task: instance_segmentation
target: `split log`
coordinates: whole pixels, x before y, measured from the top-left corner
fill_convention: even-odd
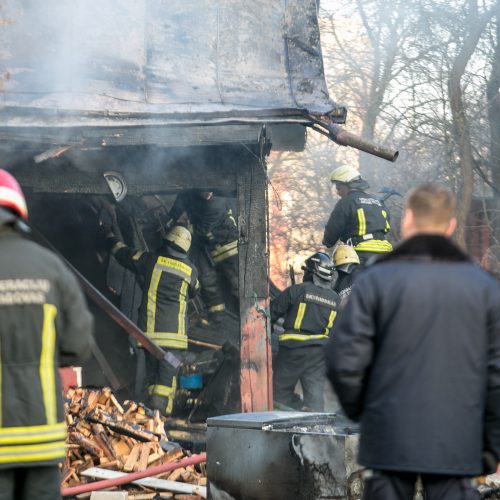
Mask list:
[[[130,437],[139,441],[144,442],[157,441],[159,437],[155,434],[146,430],[142,430],[135,424],[132,425],[126,422],[120,422],[116,420],[110,415],[101,411],[99,417],[94,413],[85,417],[90,422],[97,423],[109,428],[110,429],[119,434]]]
[[[89,452],[93,455],[99,458],[102,456],[103,452],[99,447],[94,444],[94,442],[88,439],[79,432],[69,432],[69,440],[80,445],[80,447]]]
[[[116,454],[104,430],[104,427],[100,424],[92,424],[92,432],[97,445],[100,447],[104,454],[108,459],[112,460],[116,459]]]
[[[140,456],[138,462],[136,463],[137,467],[135,470],[139,472],[143,471],[147,468],[150,451],[150,447],[149,444],[142,444],[141,447]]]
[[[117,400],[115,396],[112,393],[110,397],[110,398],[113,404],[117,409],[120,412],[118,413],[124,414],[124,410]]]
[[[72,387],[67,392],[64,399],[65,418],[69,428],[66,459],[61,469],[62,487],[75,486],[89,481],[85,477],[86,472],[98,466],[102,470],[112,473],[128,473],[171,462],[184,458],[186,454],[181,448],[169,443],[164,426],[164,420],[158,411],[151,411],[139,403],[128,401],[120,404],[109,388],[99,389],[85,389]],[[143,490],[133,494],[130,490],[130,498],[140,498],[140,495],[150,495],[143,498],[151,498],[155,493],[149,493],[143,488],[152,488],[154,492],[161,489],[163,497],[176,498],[181,494],[191,496],[199,493],[189,487],[205,488],[206,478],[191,465],[178,471],[166,472],[150,479],[156,481],[162,481],[165,477],[169,483],[173,474],[174,485],[188,486],[188,489],[174,490],[168,493],[156,484],[150,486],[140,485]]]
[[[132,472],[139,457],[140,449],[140,444],[136,444],[133,448],[124,464],[123,469],[126,472]]]

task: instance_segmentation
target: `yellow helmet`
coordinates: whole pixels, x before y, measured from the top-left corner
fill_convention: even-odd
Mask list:
[[[336,248],[333,254],[333,259],[335,267],[336,266],[352,263],[356,264],[360,264],[359,256],[353,247],[349,245],[343,244],[339,244]]]
[[[361,176],[358,170],[350,165],[345,164],[335,168],[330,175],[330,179],[332,183],[340,182],[343,183],[347,183],[351,182],[360,178]]]
[[[187,253],[190,249],[192,238],[190,231],[186,228],[182,226],[173,226],[168,232],[165,236],[166,240],[172,243]]]

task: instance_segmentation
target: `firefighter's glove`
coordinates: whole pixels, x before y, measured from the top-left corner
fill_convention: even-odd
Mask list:
[[[113,228],[113,224],[114,220],[112,213],[106,209],[102,209],[99,215],[99,231],[103,238],[110,238],[114,236]]]
[[[272,324],[271,337],[271,341],[272,355],[275,356],[278,354],[279,348],[279,336],[285,332],[284,323],[284,318],[282,317]]]
[[[171,217],[168,217],[168,218],[164,224],[164,228],[166,232],[167,231],[171,229],[175,224],[176,221]]]

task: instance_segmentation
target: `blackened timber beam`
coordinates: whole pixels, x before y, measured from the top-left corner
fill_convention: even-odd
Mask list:
[[[241,408],[243,412],[264,411],[272,409],[272,358],[270,342],[270,322],[266,313],[269,303],[267,225],[267,185],[265,168],[255,156],[238,173],[239,226],[240,230],[239,263],[239,275],[241,338],[240,354],[241,364],[240,376]]]
[[[9,167],[24,188],[29,188],[36,192],[58,193],[109,194],[109,189],[103,177],[103,172],[112,170],[120,173],[128,185],[128,194],[135,195],[154,193],[175,194],[185,189],[198,188],[227,192],[236,192],[236,175],[234,171],[235,160],[241,156],[241,148],[230,147],[210,148],[103,148],[93,151],[70,150],[61,157],[36,164],[32,158],[16,163],[10,163]]]

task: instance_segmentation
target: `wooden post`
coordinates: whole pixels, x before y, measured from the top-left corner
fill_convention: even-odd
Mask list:
[[[241,407],[243,412],[264,411],[272,409],[272,358],[270,342],[270,321],[268,317],[269,305],[268,263],[269,259],[267,236],[267,187],[265,167],[253,156],[238,173],[239,226],[240,230],[239,265],[240,314],[241,328],[241,364],[240,377]]]

